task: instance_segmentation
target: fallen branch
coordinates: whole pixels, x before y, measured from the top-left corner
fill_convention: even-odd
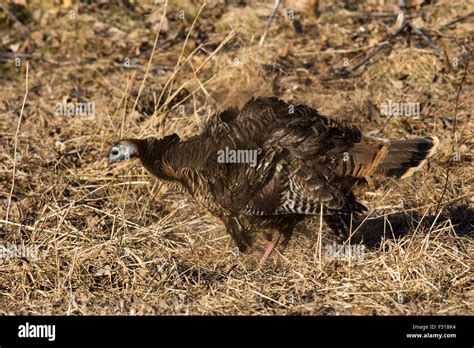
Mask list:
[[[433,42],[425,33],[414,25],[410,23],[409,26],[413,31],[417,34],[429,45],[435,50],[437,51],[438,55],[441,55],[441,51],[440,47]]]
[[[378,46],[370,53],[368,54],[364,60],[355,66],[350,69],[348,69],[347,74],[351,74],[359,68],[367,63],[385,47],[390,44],[391,44],[394,39],[401,33],[403,32],[408,25],[407,23],[404,23],[392,34],[386,39],[382,40],[383,42],[387,42],[387,44]]]
[[[16,23],[21,26],[23,26],[23,23],[8,9],[7,5],[0,3],[0,8]]]
[[[470,17],[473,16],[474,16],[474,11],[467,14],[468,15],[460,16],[445,24],[436,30],[442,30],[447,28]]]
[[[262,45],[265,39],[271,25],[280,5],[281,1],[282,0],[276,0],[275,3],[271,16],[270,16],[268,21],[264,32],[261,38],[260,37],[259,46],[261,46]]]

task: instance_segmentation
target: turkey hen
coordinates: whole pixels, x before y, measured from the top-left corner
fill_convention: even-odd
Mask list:
[[[259,231],[275,230],[279,232],[277,239],[270,243],[261,261],[265,260],[278,243],[282,252],[291,238],[295,225],[309,215],[322,213],[324,220],[337,235],[348,236],[352,216],[360,214],[367,210],[365,206],[358,202],[353,192],[354,185],[375,174],[397,178],[409,177],[434,153],[439,141],[437,137],[427,137],[410,140],[383,140],[364,136],[357,126],[335,118],[321,115],[314,109],[305,105],[291,105],[274,97],[260,97],[249,100],[241,110],[230,108],[209,120],[200,134],[185,140],[174,134],[162,138],[130,139],[119,140],[111,149],[108,158],[108,163],[137,158],[150,173],[194,197],[196,201],[220,218],[241,252],[251,247]]]

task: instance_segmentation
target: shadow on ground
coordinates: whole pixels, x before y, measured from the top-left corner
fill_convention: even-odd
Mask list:
[[[374,247],[378,246],[382,238],[396,239],[416,230],[425,230],[434,225],[439,227],[443,222],[450,221],[457,235],[474,237],[474,209],[466,205],[461,205],[447,208],[442,211],[438,218],[433,214],[424,216],[418,212],[403,212],[382,216],[373,217],[367,219],[355,230],[355,234],[351,238],[353,242],[358,243],[362,242],[369,247]]]

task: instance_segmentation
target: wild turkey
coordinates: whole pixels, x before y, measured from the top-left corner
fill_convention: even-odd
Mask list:
[[[354,186],[366,177],[377,174],[398,178],[405,178],[417,170],[434,152],[439,141],[435,136],[408,140],[382,140],[363,136],[357,126],[335,118],[320,115],[315,109],[304,105],[293,106],[274,97],[259,97],[249,100],[241,110],[231,108],[213,117],[206,125],[200,134],[183,141],[175,133],[160,139],[154,138],[121,140],[111,148],[108,159],[110,163],[137,157],[149,172],[184,192],[189,193],[199,203],[222,220],[228,232],[242,252],[251,247],[258,231],[273,229],[279,231],[278,238],[269,245],[261,261],[262,264],[283,236],[280,246],[282,253],[291,238],[295,225],[309,215],[318,214],[322,205],[324,220],[336,234],[347,236],[350,224],[351,214],[360,214],[368,209],[357,201],[352,190]],[[221,158],[224,153],[231,154],[227,160]]]

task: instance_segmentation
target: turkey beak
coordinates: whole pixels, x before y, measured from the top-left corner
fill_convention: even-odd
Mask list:
[[[114,163],[114,160],[109,157],[111,156],[108,156],[107,161],[107,167],[111,167],[111,164]]]

